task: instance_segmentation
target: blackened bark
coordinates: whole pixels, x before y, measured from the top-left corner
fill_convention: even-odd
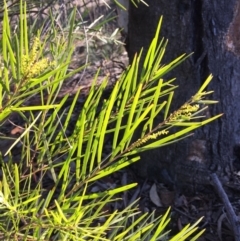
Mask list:
[[[176,84],[180,86],[176,92],[173,107],[175,110],[195,93],[209,74],[211,73],[215,76],[209,87],[210,90],[214,90],[213,99],[219,100],[219,104],[211,107],[206,115],[211,116],[221,113],[225,113],[222,118],[196,131],[194,137],[165,148],[160,148],[149,153],[143,154],[138,170],[140,175],[150,174],[156,178],[162,177],[162,169],[172,167],[179,163],[187,163],[199,162],[203,164],[208,170],[217,171],[221,174],[231,169],[234,160],[238,161],[237,157],[240,156],[240,50],[240,8],[237,0],[221,0],[217,1],[197,0],[177,0],[173,1],[157,0],[148,0],[149,8],[142,4],[136,8],[132,5],[130,6],[129,33],[128,45],[130,60],[142,46],[146,50],[155,32],[157,24],[161,15],[163,15],[163,23],[160,35],[170,40],[164,61],[168,62],[177,57],[183,53],[195,53],[191,57],[178,67],[171,73],[171,77],[177,77]]]

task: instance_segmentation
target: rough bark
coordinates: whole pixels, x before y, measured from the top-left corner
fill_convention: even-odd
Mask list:
[[[191,97],[210,73],[214,74],[214,78],[208,89],[214,90],[213,99],[219,100],[219,104],[210,108],[207,115],[210,116],[220,113],[225,113],[222,118],[196,131],[194,137],[165,148],[160,148],[150,153],[143,154],[142,159],[137,169],[140,175],[149,175],[155,178],[167,179],[163,168],[176,172],[175,168],[179,162],[181,164],[185,163],[192,165],[197,162],[204,165],[208,170],[217,171],[221,174],[232,169],[233,160],[237,162],[240,151],[240,76],[240,1],[234,0],[221,0],[217,1],[197,0],[177,0],[173,1],[157,0],[148,0],[149,8],[142,4],[136,9],[132,4],[130,8],[128,48],[130,59],[142,47],[147,48],[154,34],[158,22],[161,15],[163,15],[163,24],[161,30],[161,35],[170,40],[164,62],[170,61],[183,53],[195,53],[191,57],[178,67],[171,73],[171,77],[176,76],[177,78],[176,84],[180,86],[176,92],[173,106],[174,110]]]

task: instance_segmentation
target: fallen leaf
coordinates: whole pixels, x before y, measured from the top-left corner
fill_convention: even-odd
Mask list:
[[[157,192],[157,189],[156,184],[153,184],[150,190],[149,196],[150,194],[150,199],[156,206],[161,207],[162,207],[162,204]]]

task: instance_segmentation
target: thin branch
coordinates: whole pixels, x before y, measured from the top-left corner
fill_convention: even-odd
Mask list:
[[[238,216],[236,215],[232,206],[225,191],[224,190],[220,181],[216,173],[214,173],[210,175],[212,180],[212,183],[218,194],[226,210],[227,216],[232,226],[233,231],[234,235],[235,241],[239,241],[240,239],[240,228]]]

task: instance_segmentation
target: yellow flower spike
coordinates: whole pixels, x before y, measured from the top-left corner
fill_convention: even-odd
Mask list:
[[[169,131],[163,130],[158,132],[157,132],[147,136],[146,137],[142,139],[138,139],[131,147],[131,149],[133,149],[140,146],[150,140],[157,139],[157,137],[159,137],[161,135],[165,135],[169,133]]]
[[[30,55],[23,55],[22,60],[21,72],[24,77],[28,79],[32,78],[42,73],[48,66],[53,67],[56,65],[55,61],[51,62],[50,62],[48,58],[43,58],[39,60],[38,57],[38,53],[40,45],[40,39],[37,37],[36,37],[33,42],[32,48],[29,54]]]

